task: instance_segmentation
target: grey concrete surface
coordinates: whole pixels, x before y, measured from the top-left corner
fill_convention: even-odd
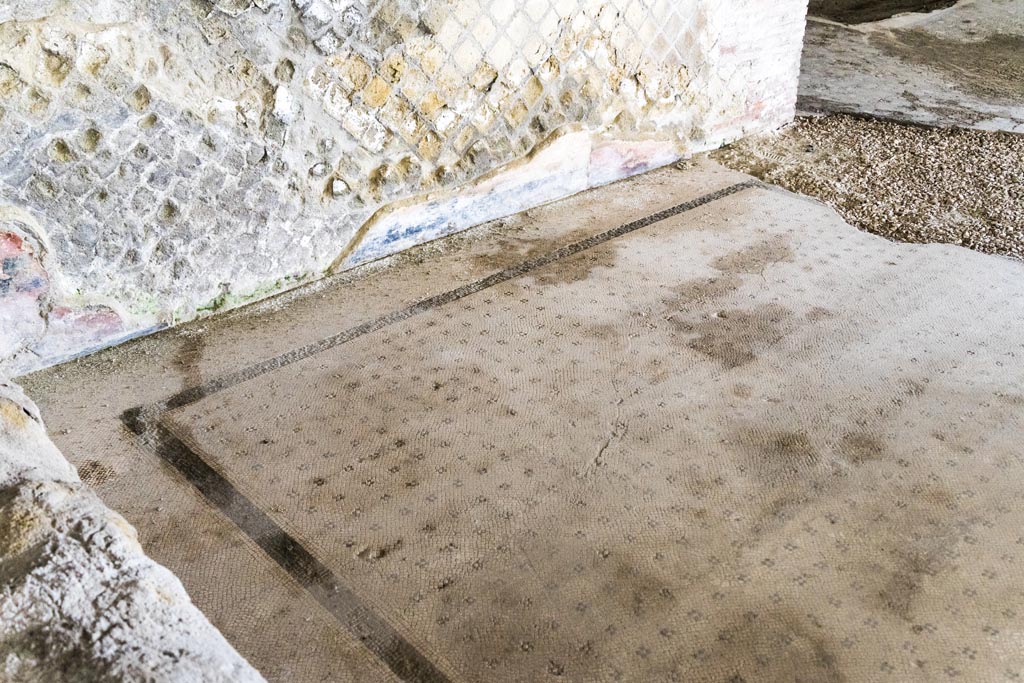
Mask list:
[[[21,379],[48,419],[56,441],[101,496],[138,528],[145,550],[178,573],[196,603],[268,680],[614,681],[860,681],[1011,680],[1024,674],[1019,640],[1024,482],[1020,435],[1024,420],[1024,274],[1021,263],[949,246],[896,244],[851,228],[821,204],[779,190],[737,185],[751,178],[704,161],[686,168],[657,171],[425,246],[271,302],[158,335]]]
[[[926,5],[930,3],[873,2],[812,2],[811,14],[805,38],[798,106],[801,113],[843,112],[864,114],[920,124],[1024,132],[1024,3],[1019,0],[963,0],[950,7],[889,17],[894,5]],[[850,21],[879,18],[871,23],[842,24],[827,17]]]

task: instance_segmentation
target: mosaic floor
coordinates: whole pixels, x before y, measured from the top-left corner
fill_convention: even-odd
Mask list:
[[[111,505],[138,526],[145,550],[176,572],[201,608],[270,680],[568,681],[1014,681],[1024,675],[1021,649],[1024,469],[1024,282],[1021,263],[947,246],[900,245],[854,230],[824,206],[703,161],[687,169],[664,169],[471,231],[272,302],[181,328],[21,380],[43,409],[56,442]]]

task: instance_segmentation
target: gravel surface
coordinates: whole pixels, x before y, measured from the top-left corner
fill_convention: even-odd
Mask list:
[[[841,115],[801,118],[782,131],[750,138],[711,154],[716,161],[787,189],[819,199],[834,207],[848,222],[860,228],[894,240],[918,243],[948,243],[1024,260],[1024,135],[969,130],[929,128]]]

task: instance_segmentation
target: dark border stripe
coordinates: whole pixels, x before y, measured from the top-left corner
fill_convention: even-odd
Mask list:
[[[576,242],[455,289],[424,299],[405,308],[363,323],[326,338],[180,392],[157,404],[129,409],[120,418],[143,448],[152,452],[177,470],[216,508],[231,520],[402,680],[420,683],[447,683],[448,678],[381,616],[368,607],[325,565],[236,488],[223,476],[162,423],[163,413],[186,406],[218,392],[353,340],[587,250],[621,236],[750,188],[763,186],[759,181],[752,180],[730,186]]]
[[[762,186],[759,181],[752,180],[733,185],[560,248],[547,254],[534,258],[458,288],[424,299],[405,308],[366,322],[331,336],[185,390],[173,395],[157,407],[164,410],[171,410],[191,404],[212,394],[343,344],[371,332],[377,331],[430,310],[461,299],[498,284],[521,276],[529,272],[592,248],[613,239],[669,218],[705,205],[749,188]]]
[[[330,569],[316,558],[296,539],[285,531],[193,450],[162,424],[150,424],[138,409],[132,409],[121,416],[124,422],[150,450],[177,470],[212,504],[231,520],[265,552],[297,581],[329,612],[402,680],[426,683],[448,683],[448,677],[401,635],[382,617],[363,603],[353,591],[342,584]]]

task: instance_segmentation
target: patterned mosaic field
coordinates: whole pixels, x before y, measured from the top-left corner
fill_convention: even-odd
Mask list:
[[[383,616],[411,649],[453,680],[856,680],[951,676],[987,669],[1016,623],[1018,555],[1000,539],[1007,528],[1019,528],[1020,408],[1019,376],[986,372],[979,358],[1012,358],[989,341],[966,359],[941,340],[975,331],[959,326],[946,296],[912,289],[882,308],[850,311],[841,299],[864,295],[869,282],[912,269],[890,260],[891,244],[854,235],[811,249],[786,224],[746,225],[742,247],[727,247],[727,234],[704,239],[694,231],[711,205],[580,252],[243,382],[167,414],[164,425],[328,569],[366,608]],[[750,188],[728,199],[736,205],[780,210],[795,201]],[[343,614],[377,638],[379,626],[363,624],[342,605]],[[822,273],[805,278],[813,254]]]

